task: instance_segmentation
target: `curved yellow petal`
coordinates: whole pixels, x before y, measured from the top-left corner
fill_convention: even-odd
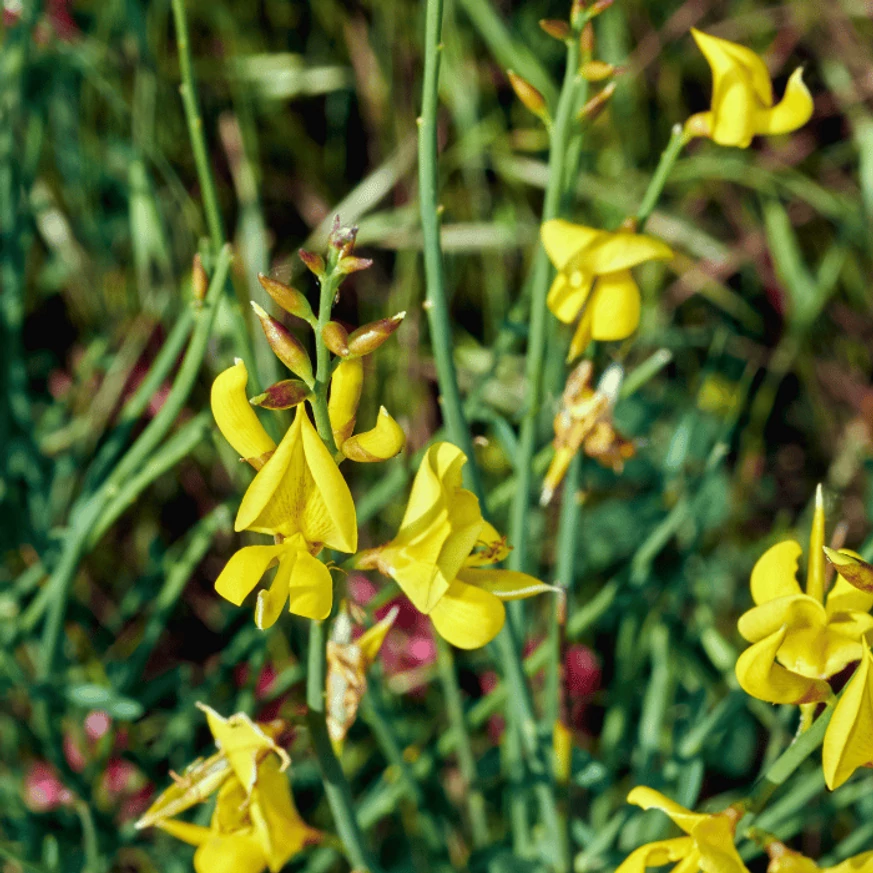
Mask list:
[[[351,358],[340,361],[332,376],[328,404],[328,411],[335,442],[339,446],[352,435],[362,391],[363,377],[363,360],[359,358]]]
[[[246,368],[241,360],[216,376],[211,389],[211,404],[213,415],[222,434],[227,441],[241,457],[257,467],[262,465],[264,456],[273,451],[276,446],[261,424],[248,400],[245,390],[248,376]]]
[[[623,231],[611,233],[604,233],[601,239],[572,261],[572,267],[578,267],[599,276],[626,270],[650,260],[672,260],[673,253],[669,246],[656,238],[646,235]]]
[[[681,837],[647,844],[635,850],[616,868],[615,873],[643,873],[649,867],[660,867],[670,863],[678,861],[694,852],[693,840],[689,837]]]
[[[254,589],[272,562],[279,557],[284,550],[282,545],[246,546],[233,554],[215,582],[215,589],[218,594],[235,605],[240,606],[249,593]]]
[[[862,654],[862,644],[857,636],[853,638],[836,632],[830,624],[827,628],[805,628],[798,631],[790,630],[778,653],[778,661],[792,672],[805,677],[826,679],[838,673],[851,663],[859,660]],[[847,623],[848,629],[852,629],[851,623]]]
[[[803,593],[797,579],[798,561],[802,553],[801,545],[793,540],[786,540],[771,547],[758,559],[751,573],[751,592],[753,600],[757,604],[789,595]]]
[[[704,873],[749,873],[737,851],[734,841],[734,822],[728,815],[720,814],[710,816],[692,828],[692,834],[700,853],[699,868]]]
[[[834,790],[844,783],[861,766],[873,766],[873,672],[871,668],[872,657],[868,648],[864,646],[861,662],[842,694],[833,713],[824,738],[822,758],[825,780],[829,789]]]
[[[472,585],[457,580],[452,582],[445,594],[429,613],[435,628],[440,635],[451,644],[462,649],[474,649],[484,646],[496,637],[503,626],[505,619],[505,609],[501,600],[491,593]]]
[[[873,873],[873,851],[868,851],[852,857],[831,868],[826,868],[827,873]]]
[[[773,703],[786,703],[795,704],[815,702],[827,699],[831,694],[829,685],[822,680],[806,678],[793,673],[776,663],[776,655],[786,636],[787,628],[783,626],[773,634],[752,645],[739,656],[735,669],[736,675],[741,688],[753,697]]]
[[[286,547],[269,589],[263,589],[258,592],[254,613],[255,624],[259,629],[264,630],[273,626],[280,616],[288,600],[289,594],[291,575],[296,565],[300,550]],[[296,539],[301,539],[297,534]]]
[[[516,571],[497,569],[463,569],[458,574],[457,579],[462,582],[479,588],[492,594],[503,601],[517,600],[526,598],[543,593],[561,591],[554,586],[544,583],[530,575]]]
[[[306,552],[299,552],[290,578],[289,601],[289,612],[314,620],[325,620],[329,615],[332,607],[333,595],[333,584],[329,569],[319,560]]]
[[[631,335],[638,327],[640,318],[641,302],[639,289],[629,270],[622,270],[617,272],[600,276],[595,285],[589,305],[591,312],[591,335],[593,339],[603,341],[621,340]]]
[[[592,287],[595,277],[590,273],[579,270],[575,270],[568,272],[560,272],[553,281],[547,296],[547,306],[554,316],[564,323],[571,323],[579,314],[587,299]]]
[[[584,309],[572,338],[566,361],[568,364],[571,363],[586,350],[592,338],[592,311],[590,305]]]
[[[401,451],[405,444],[405,435],[403,431],[383,405],[380,409],[375,427],[365,432],[352,436],[340,445],[341,450],[344,456],[353,461],[360,462],[374,462],[383,461],[395,456]]]
[[[543,223],[540,233],[544,248],[554,266],[561,272],[571,259],[583,250],[589,247],[603,235],[604,231],[572,223],[563,219],[553,219]]]
[[[797,68],[788,80],[785,93],[781,101],[770,109],[759,112],[756,122],[756,133],[763,134],[782,134],[791,132],[798,129],[809,121],[813,114],[814,106],[812,98],[802,79],[802,68]]]
[[[259,873],[266,867],[266,858],[260,842],[250,827],[244,831],[238,831],[228,834],[215,834],[195,852],[194,865],[196,873]]]
[[[640,807],[645,810],[654,809],[660,810],[669,816],[671,820],[689,835],[694,827],[709,817],[705,814],[694,813],[652,788],[645,786],[637,786],[627,795],[627,802]]]
[[[369,666],[375,661],[379,651],[399,612],[399,607],[395,606],[384,618],[364,632],[357,641],[357,645],[360,650],[365,663]]]
[[[789,849],[777,840],[769,843],[766,847],[767,852],[770,857],[770,862],[767,868],[767,873],[817,873],[820,869],[814,862],[800,853]]]
[[[769,636],[784,625],[792,632],[806,628],[825,628],[827,617],[824,607],[814,599],[804,594],[795,594],[764,602],[743,614],[738,621],[738,630],[745,640],[753,643]]]
[[[740,71],[747,80],[757,100],[764,106],[771,106],[773,102],[772,85],[769,73],[762,59],[752,51],[744,46],[722,39],[692,28],[691,34],[707,61],[712,71],[714,92],[718,90],[721,79],[732,72]]]
[[[171,819],[158,822],[155,826],[182,841],[191,845],[198,846],[209,840],[212,836],[212,832],[210,828],[182,821]]]

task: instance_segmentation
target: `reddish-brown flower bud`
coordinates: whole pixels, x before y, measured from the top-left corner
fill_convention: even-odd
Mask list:
[[[580,36],[580,54],[583,59],[589,59],[593,56],[595,44],[595,36],[593,26],[589,20],[582,29]]]
[[[615,0],[595,0],[595,1],[590,8],[589,13],[590,17],[593,18],[600,14],[612,6]]]
[[[313,372],[308,353],[298,339],[283,325],[272,317],[255,302],[251,300],[251,305],[259,319],[270,347],[282,363],[309,385],[313,385]]]
[[[562,20],[548,19],[543,19],[539,21],[539,25],[543,31],[557,40],[564,41],[569,38],[571,32],[570,27],[568,22]]]
[[[401,312],[389,318],[383,319],[360,327],[348,336],[348,350],[352,355],[359,356],[370,354],[381,346],[397,329],[405,318],[406,312]]]
[[[349,335],[343,326],[337,322],[333,321],[329,321],[323,326],[321,334],[323,342],[332,353],[341,357],[347,357],[349,354],[349,344],[348,346]]]
[[[299,380],[291,379],[278,382],[270,386],[262,393],[249,399],[250,405],[272,410],[282,410],[290,408],[299,404],[310,394],[310,389],[305,383]]]
[[[310,305],[305,297],[301,292],[290,286],[269,277],[259,272],[257,280],[274,301],[278,305],[287,312],[310,323],[315,321],[314,315]]]
[[[209,279],[203,266],[200,253],[194,255],[192,267],[192,293],[196,302],[201,303],[205,299],[209,283]]]
[[[325,275],[325,264],[323,258],[319,255],[300,248],[298,253],[305,266],[320,280]]]
[[[342,257],[338,260],[336,269],[341,274],[346,275],[369,268],[373,263],[371,259],[364,258],[360,258],[356,256],[347,255]]]
[[[611,82],[606,86],[583,106],[578,115],[579,120],[586,120],[590,121],[596,118],[605,108],[614,91],[616,86],[615,82]]]

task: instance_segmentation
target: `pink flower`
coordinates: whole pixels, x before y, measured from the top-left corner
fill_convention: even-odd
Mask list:
[[[46,762],[39,762],[33,763],[24,777],[23,799],[26,806],[32,811],[37,813],[50,811],[62,806],[69,805],[73,799],[71,791],[63,785],[53,768]]]

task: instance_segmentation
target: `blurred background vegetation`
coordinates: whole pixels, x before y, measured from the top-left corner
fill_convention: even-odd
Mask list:
[[[169,0],[6,0],[0,49],[0,230],[2,390],[0,398],[0,867],[5,871],[185,871],[191,850],[158,833],[137,834],[131,824],[169,774],[210,747],[196,702],[289,721],[295,795],[307,822],[333,829],[302,723],[305,624],[288,616],[267,635],[254,629],[250,608],[236,609],[216,596],[211,584],[239,541],[231,521],[247,478],[205,413],[211,379],[237,355],[252,361],[252,394],[278,374],[246,300],[270,305],[255,278],[259,270],[312,291],[296,250],[323,248],[334,215],[360,226],[358,247],[375,265],[347,281],[335,316],[353,326],[407,309],[404,327],[369,363],[361,421],[369,428],[381,403],[399,419],[410,441],[401,459],[351,471],[365,546],[390,538],[401,516],[415,453],[438,432],[440,418],[424,315],[415,144],[422,62],[423,4],[410,0],[188,1],[191,47],[222,221],[234,248],[233,291],[219,311],[200,376],[169,438],[131,474],[89,532],[74,570],[60,654],[50,675],[39,674],[42,628],[56,592],[44,584],[63,554],[64,539],[120,452],[162,407],[191,327],[191,259],[209,234],[179,93],[180,69]],[[616,420],[639,447],[621,477],[585,462],[576,578],[570,584],[564,702],[575,740],[572,777],[565,793],[576,871],[611,870],[638,842],[665,834],[664,825],[623,805],[629,786],[648,783],[686,804],[735,800],[793,736],[797,709],[752,702],[735,686],[736,616],[749,605],[748,570],[767,545],[796,528],[804,536],[816,482],[826,485],[830,535],[870,557],[873,330],[870,278],[873,253],[873,25],[870,0],[764,3],[748,0],[620,0],[596,20],[597,56],[625,68],[609,106],[584,132],[581,172],[567,217],[611,229],[636,208],[673,124],[708,105],[710,73],[687,32],[694,25],[762,52],[780,88],[799,63],[815,97],[816,115],[802,131],[740,151],[697,140],[681,158],[647,229],[677,250],[675,262],[641,268],[645,312],[634,344],[607,350],[631,375]],[[536,242],[545,173],[545,132],[514,96],[504,72],[511,67],[550,97],[562,73],[563,47],[538,28],[539,18],[567,18],[562,0],[449,0],[446,8],[440,118],[443,230],[459,367],[498,526],[503,530],[513,486],[514,425],[522,410],[525,279]],[[499,681],[488,650],[459,657],[462,685],[496,845],[471,854],[455,760],[428,629],[405,613],[370,681],[371,695],[343,753],[362,818],[387,870],[536,870],[536,862],[509,855],[508,796],[527,789],[501,778]],[[873,842],[873,777],[861,776],[827,795],[815,755],[790,791],[779,797],[758,824],[832,863]],[[564,334],[552,347],[538,472],[549,463],[550,422],[564,378]],[[554,566],[556,509],[535,512],[529,533],[548,579]],[[343,869],[337,851],[322,846],[291,862],[293,870]],[[527,609],[529,651],[541,640],[552,603],[545,597]],[[545,725],[555,706],[534,675]],[[349,590],[366,601],[369,582],[354,578]]]

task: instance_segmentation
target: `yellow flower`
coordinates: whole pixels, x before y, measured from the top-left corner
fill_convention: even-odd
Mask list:
[[[544,222],[541,235],[546,252],[558,272],[547,297],[549,309],[561,322],[570,323],[579,318],[567,361],[572,361],[583,352],[591,340],[619,340],[627,337],[637,329],[640,316],[640,291],[629,269],[649,260],[667,260],[673,256],[670,247],[652,237],[625,231],[609,232],[578,225],[559,219]]]
[[[615,873],[643,873],[647,867],[656,867],[674,863],[676,873],[694,873],[699,870],[708,873],[749,873],[734,846],[734,831],[740,814],[731,808],[716,814],[695,814],[649,787],[636,787],[628,795],[628,802],[646,809],[658,809],[667,814],[686,836],[649,843],[633,851],[617,869]]]
[[[240,361],[216,378],[212,393],[212,406],[217,423],[228,442],[245,457],[258,457],[261,467],[242,499],[234,526],[237,531],[248,530],[273,535],[275,544],[244,547],[233,555],[216,581],[217,593],[239,606],[274,562],[279,564],[269,590],[259,591],[254,618],[261,629],[273,625],[287,601],[290,612],[317,620],[326,618],[332,606],[332,582],[328,568],[315,557],[325,547],[351,553],[358,547],[355,509],[350,492],[328,449],[315,430],[303,404],[298,405],[293,423],[277,447],[263,429],[245,397],[246,370]]]
[[[694,115],[685,123],[686,136],[705,136],[722,145],[747,147],[755,135],[778,134],[794,131],[809,121],[813,111],[813,101],[802,80],[802,71],[799,67],[789,78],[783,98],[775,107],[770,76],[763,61],[752,51],[740,45],[715,37],[692,28],[691,33],[712,70],[713,90],[710,110]]]
[[[505,541],[482,516],[477,498],[461,486],[461,470],[467,457],[452,443],[439,442],[428,449],[415,478],[406,511],[397,536],[385,546],[359,554],[354,564],[361,569],[376,569],[395,580],[419,611],[430,616],[438,633],[458,648],[472,649],[485,645],[497,635],[506,619],[503,601],[523,598],[553,589],[528,574],[489,567],[510,553]]]
[[[205,712],[220,752],[205,762],[196,762],[163,793],[136,824],[137,828],[155,826],[198,848],[193,859],[196,873],[259,873],[266,868],[276,873],[305,846],[319,841],[321,835],[302,821],[295,807],[285,771],[289,762],[287,755],[273,740],[273,725],[258,725],[241,713],[225,719],[208,707],[198,704]],[[209,828],[172,818],[177,814],[206,799],[217,791],[217,799]]]
[[[767,873],[873,873],[873,851],[865,852],[847,859],[832,867],[822,868],[810,859],[797,852],[790,849],[777,840],[773,840],[766,847],[770,862],[767,868]]]
[[[797,563],[802,550],[797,541],[787,540],[772,546],[758,561],[752,571],[751,590],[755,606],[740,617],[738,627],[741,634],[752,645],[737,659],[736,672],[741,687],[753,697],[775,703],[808,703],[825,700],[832,695],[827,680],[861,658],[866,646],[866,636],[873,628],[873,617],[869,613],[873,600],[873,595],[857,590],[838,574],[829,594],[824,599],[824,511],[819,488],[810,545],[808,593],[803,593],[797,580]]]

